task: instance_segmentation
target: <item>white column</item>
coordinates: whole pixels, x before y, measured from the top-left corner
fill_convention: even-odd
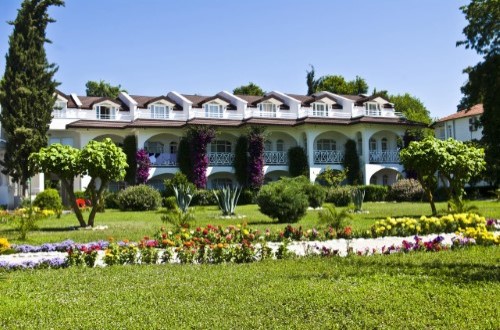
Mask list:
[[[309,178],[312,183],[315,179],[317,175],[318,174],[314,172],[314,141],[317,135],[316,133],[310,132],[306,132],[307,146],[307,154],[309,167],[310,169],[309,174]]]

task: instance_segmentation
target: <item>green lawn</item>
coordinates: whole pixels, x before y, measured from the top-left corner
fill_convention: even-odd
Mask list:
[[[64,215],[60,219],[54,218],[45,219],[39,223],[40,229],[28,234],[28,240],[24,243],[35,244],[41,244],[47,242],[57,242],[69,239],[78,242],[88,242],[101,239],[106,241],[110,236],[117,240],[129,239],[135,241],[139,240],[146,236],[151,236],[162,226],[161,217],[163,211],[139,212],[121,212],[117,210],[108,210],[104,213],[98,213],[96,217],[96,225],[107,225],[108,229],[95,231],[89,230],[73,229],[78,223],[73,214]],[[239,206],[236,210],[239,215],[245,215],[243,219],[224,219],[220,217],[220,212],[216,206],[200,207],[195,207],[195,214],[196,218],[194,226],[203,226],[207,224],[224,225],[236,224],[246,222],[250,227],[264,230],[268,228],[272,230],[282,230],[286,224],[279,224],[268,217],[260,213],[256,205]],[[417,217],[430,214],[430,206],[426,203],[364,203],[364,209],[370,212],[366,214],[356,214],[350,223],[355,231],[368,230],[374,221],[390,216],[397,217],[408,216]],[[476,201],[472,203],[478,207],[479,213],[487,217],[500,218],[500,202],[492,201]],[[305,228],[318,227],[317,211],[308,211],[307,215],[293,226],[301,225]],[[0,237],[7,237],[11,243],[23,243],[17,239],[18,235],[8,224],[0,224]],[[438,203],[436,207],[444,213],[446,203]]]
[[[497,247],[474,247],[467,250],[366,257],[328,258],[304,258],[296,260],[271,260],[250,264],[193,265],[118,266],[103,268],[76,268],[14,272],[3,275],[0,281],[2,296],[0,312],[0,328],[5,329],[134,329],[203,328],[226,329],[334,329],[338,328],[359,329],[500,329],[500,307],[498,296],[500,289],[500,255]]]

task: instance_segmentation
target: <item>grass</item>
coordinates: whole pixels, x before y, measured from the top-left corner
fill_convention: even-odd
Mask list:
[[[136,242],[146,236],[152,236],[163,224],[161,220],[162,211],[138,212],[121,212],[117,210],[108,210],[104,213],[98,213],[96,217],[96,225],[107,225],[108,229],[94,231],[90,230],[74,229],[79,224],[73,214],[64,215],[59,219],[54,217],[42,220],[39,224],[39,230],[29,233],[27,241],[18,241],[18,234],[7,224],[0,224],[0,237],[6,237],[10,242],[17,243],[40,244],[50,242],[59,242],[67,239],[71,239],[76,242],[87,242],[99,240],[107,240],[110,236],[117,240],[129,239]],[[279,224],[268,217],[260,213],[256,205],[244,205],[237,208],[237,213],[246,216],[242,219],[224,219],[220,217],[220,212],[216,206],[196,207],[195,212],[196,219],[193,226],[204,226],[208,224],[219,225],[228,225],[246,222],[250,227],[264,230],[268,228],[272,230],[282,230],[287,224]],[[368,230],[375,221],[389,216],[398,217],[406,216],[417,217],[430,214],[430,206],[426,203],[364,203],[364,209],[370,212],[366,214],[356,214],[350,223],[355,231]],[[472,203],[478,207],[479,213],[487,217],[500,218],[500,203],[496,201],[477,201]],[[318,227],[318,220],[317,211],[312,210],[294,226],[299,225],[308,228]],[[438,203],[437,207],[443,214],[447,203]]]
[[[382,256],[337,258],[304,258],[296,260],[271,260],[252,264],[196,265],[119,266],[103,268],[71,268],[59,270],[43,270],[8,273],[0,283],[2,306],[0,310],[0,328],[49,329],[190,328],[311,329],[334,329],[338,328],[361,329],[500,329],[498,294],[500,287],[500,258],[497,247],[475,247],[466,250]]]

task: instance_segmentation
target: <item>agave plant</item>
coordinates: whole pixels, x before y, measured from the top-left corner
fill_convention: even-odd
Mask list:
[[[238,200],[243,188],[239,187],[224,186],[223,188],[217,191],[214,190],[213,192],[221,210],[222,210],[223,215],[234,215]]]
[[[179,184],[179,186],[173,186],[173,188],[177,204],[182,213],[184,213],[184,214],[188,212],[189,206],[192,200],[193,196],[192,188],[188,185]]]
[[[357,189],[357,188],[352,191],[351,196],[352,200],[354,204],[354,211],[357,212],[362,211],[362,207],[365,195],[365,190]]]

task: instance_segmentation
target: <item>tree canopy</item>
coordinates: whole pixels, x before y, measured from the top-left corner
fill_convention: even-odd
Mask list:
[[[388,100],[393,103],[396,110],[403,113],[408,120],[429,124],[432,122],[429,111],[424,105],[418,98],[413,96],[408,93],[401,95],[389,95]]]
[[[23,193],[25,193],[28,179],[35,174],[28,166],[28,158],[30,154],[47,145],[47,133],[52,117],[52,112],[56,99],[55,94],[56,88],[59,84],[54,79],[54,75],[58,69],[56,65],[48,63],[44,46],[51,41],[46,38],[46,26],[54,21],[47,13],[49,6],[61,6],[65,4],[62,0],[24,0],[14,22],[8,22],[15,27],[9,38],[9,48],[6,58],[5,72],[0,84],[0,101],[2,108],[0,118],[6,137],[6,150],[5,157],[0,163],[4,167],[2,172],[23,185]]]
[[[104,192],[111,181],[120,181],[124,178],[127,165],[126,156],[121,149],[113,143],[111,139],[108,138],[101,142],[95,141],[91,141],[81,150],[68,146],[64,146],[60,144],[53,144],[48,147],[43,148],[38,152],[32,154],[29,158],[29,165],[35,171],[39,171],[57,174],[69,195],[72,207],[81,227],[94,226],[95,215],[100,205]],[[76,201],[73,182],[74,178],[82,175],[89,175],[91,179],[87,188],[87,192],[89,193],[92,206],[87,223],[85,221]]]
[[[265,93],[260,86],[257,85],[252,82],[249,82],[249,84],[238,87],[233,90],[233,94],[245,95],[264,96]]]
[[[449,197],[457,207],[461,207],[465,184],[484,170],[484,149],[476,148],[456,140],[450,139],[443,141],[430,136],[421,141],[412,141],[407,148],[403,149],[400,153],[400,158],[405,167],[414,171],[426,194],[431,206],[432,213],[436,215],[437,211],[434,202],[434,198],[433,194],[438,185],[438,173],[444,177],[447,181],[447,189]]]
[[[106,97],[113,98],[117,98],[120,92],[125,92],[127,91],[120,86],[122,85],[113,86],[109,83],[102,80],[98,82],[94,81],[88,81],[86,84],[86,96]]]
[[[466,39],[457,42],[457,46],[463,45],[468,49],[472,49],[483,56],[483,61],[472,67],[468,67],[464,71],[468,76],[468,80],[461,90],[464,95],[458,109],[466,109],[476,104],[482,103],[484,112],[481,118],[481,123],[483,127],[483,136],[482,141],[486,151],[487,171],[491,181],[498,185],[500,178],[500,92],[500,37],[500,5],[498,0],[472,0],[468,5],[460,7],[469,23],[463,30]]]

